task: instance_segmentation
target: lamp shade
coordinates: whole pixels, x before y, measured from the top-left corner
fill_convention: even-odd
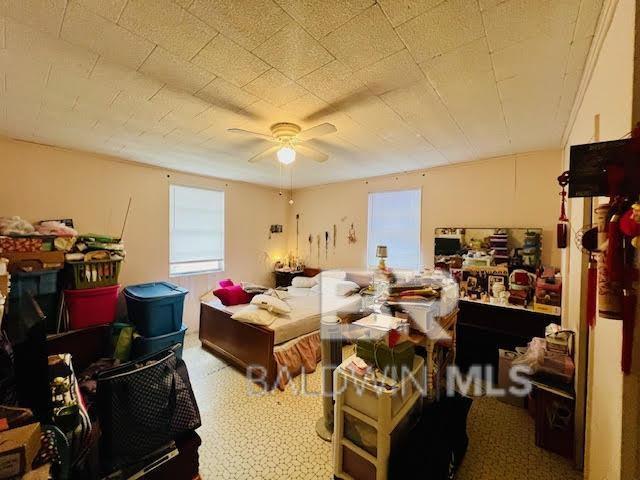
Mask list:
[[[383,245],[378,245],[376,249],[376,257],[379,258],[386,258],[388,257],[387,246]]]

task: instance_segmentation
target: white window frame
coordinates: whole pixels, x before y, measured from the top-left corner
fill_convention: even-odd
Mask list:
[[[371,264],[369,256],[372,246],[371,224],[372,206],[371,201],[372,195],[388,193],[415,191],[419,192],[419,205],[417,246],[417,263],[415,267],[399,266],[399,267],[388,262],[386,262],[388,267],[403,270],[413,269],[417,270],[421,268],[423,256],[422,247],[422,206],[423,194],[421,186],[416,188],[407,188],[392,190],[369,191],[367,197],[367,246],[365,254],[365,262],[368,268],[376,268],[379,262],[376,257],[373,264]],[[391,245],[387,245],[390,251],[393,247]],[[374,249],[377,245],[373,245]]]
[[[176,277],[200,275],[210,274],[224,272],[225,265],[226,251],[226,192],[221,189],[210,188],[185,184],[171,183],[169,185],[169,258],[168,266],[170,278]],[[173,191],[173,187],[189,188],[193,189],[213,191],[222,193],[222,201],[223,215],[222,222],[223,226],[222,243],[222,259],[217,259],[175,262],[171,262],[172,234],[172,227]]]

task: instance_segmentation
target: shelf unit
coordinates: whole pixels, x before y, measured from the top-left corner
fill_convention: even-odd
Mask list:
[[[398,426],[421,399],[421,390],[414,387],[412,379],[424,379],[424,361],[420,356],[415,357],[412,373],[412,377],[408,376],[397,384],[394,389],[388,390],[352,373],[346,369],[354,357],[347,358],[335,372],[334,381],[334,420],[333,450],[334,454],[334,477],[346,480],[385,480],[387,476],[389,456],[391,452],[391,435]],[[345,415],[348,415],[376,430],[376,451],[375,455],[345,437]],[[353,469],[359,471],[355,477]]]

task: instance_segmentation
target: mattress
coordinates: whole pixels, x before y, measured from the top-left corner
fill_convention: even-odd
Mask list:
[[[358,311],[361,305],[361,297],[357,295],[347,296],[333,296],[308,293],[291,296],[285,300],[293,309],[289,315],[280,315],[268,328],[274,330],[274,344],[278,345],[300,336],[319,330],[321,316],[330,315],[337,312]],[[215,307],[232,315],[246,306],[246,304],[231,306],[223,306],[218,304]]]

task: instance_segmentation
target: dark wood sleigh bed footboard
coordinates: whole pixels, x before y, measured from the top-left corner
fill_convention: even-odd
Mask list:
[[[228,362],[252,378],[262,386],[266,386],[270,391],[277,383],[277,367],[274,356],[274,333],[271,329],[231,319],[231,315],[209,304],[201,303],[199,338],[203,346],[211,351],[217,356]]]

